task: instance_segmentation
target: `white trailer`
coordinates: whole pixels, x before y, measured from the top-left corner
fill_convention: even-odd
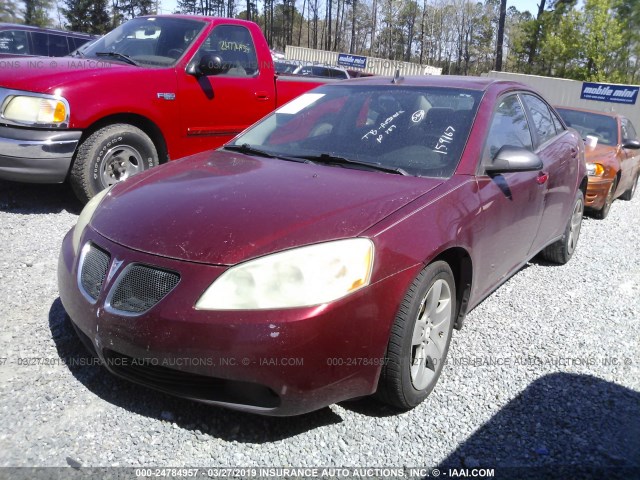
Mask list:
[[[398,69],[403,76],[416,75],[440,75],[442,70],[441,68],[420,64],[372,57],[353,55],[348,54],[286,45],[285,51],[285,59],[305,63],[320,64],[343,67],[349,69],[359,70],[363,72],[378,75],[382,75],[393,76]]]

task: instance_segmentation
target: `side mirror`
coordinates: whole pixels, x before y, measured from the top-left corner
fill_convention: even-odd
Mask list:
[[[203,55],[199,62],[194,61],[190,63],[186,70],[188,74],[196,76],[205,76],[216,75],[224,72],[225,69],[221,57],[214,55]]]
[[[543,169],[543,164],[539,157],[534,153],[524,148],[506,145],[502,147],[497,153],[491,164],[485,166],[485,171],[490,175],[494,175],[513,172],[538,171]]]
[[[622,147],[626,149],[640,149],[640,141],[636,140],[623,140],[623,142]]]

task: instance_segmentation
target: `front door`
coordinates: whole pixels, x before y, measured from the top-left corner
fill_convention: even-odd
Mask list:
[[[518,172],[489,176],[484,173],[483,165],[491,163],[497,152],[505,145],[532,149],[532,139],[526,115],[517,95],[513,94],[500,100],[494,113],[482,156],[478,179],[481,223],[486,232],[476,246],[478,274],[485,284],[494,287],[505,279],[527,256],[538,229],[542,213],[546,185],[539,183],[539,172]],[[489,292],[478,292],[482,297]]]
[[[182,137],[186,137],[187,152],[182,152],[182,156],[218,147],[273,110],[276,103],[273,70],[269,68],[264,68],[258,60],[254,41],[249,30],[245,26],[224,24],[216,26],[198,50],[192,61],[199,61],[202,56],[207,55],[221,58],[223,67],[219,74],[207,76],[197,76],[178,71],[178,91],[180,96]]]

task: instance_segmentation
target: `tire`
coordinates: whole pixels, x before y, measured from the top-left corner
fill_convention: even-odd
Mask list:
[[[638,180],[640,176],[640,173],[635,176],[632,186],[621,195],[620,197],[622,200],[629,201],[634,197],[637,187]]]
[[[607,217],[612,205],[613,201],[614,201],[614,197],[618,182],[616,177],[613,181],[607,194],[603,207],[599,210],[595,210],[593,213],[593,217],[599,219],[603,219]]]
[[[447,262],[437,261],[427,266],[414,280],[403,300],[391,330],[386,356],[386,362],[381,372],[378,386],[377,397],[384,402],[400,409],[407,410],[416,406],[428,396],[436,385],[446,359],[452,334],[456,311],[456,296],[454,276]]]
[[[70,182],[76,196],[85,203],[106,187],[124,180],[129,177],[159,164],[159,159],[157,150],[151,139],[139,128],[126,124],[114,124],[101,128],[93,133],[82,142],[78,150],[70,175]]]
[[[579,237],[584,211],[584,194],[579,190],[576,195],[571,215],[567,224],[565,230],[561,239],[546,247],[541,254],[543,258],[551,262],[561,265],[566,264],[571,258],[576,248]]]

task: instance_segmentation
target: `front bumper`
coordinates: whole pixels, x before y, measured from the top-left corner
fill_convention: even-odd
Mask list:
[[[588,180],[587,191],[585,201],[585,207],[587,207],[596,210],[602,209],[605,203],[608,192],[614,178],[605,178],[588,176]]]
[[[24,129],[12,127],[0,126],[0,179],[33,183],[60,183],[64,181],[71,165],[72,159],[81,137],[82,131]]]
[[[58,270],[60,298],[81,338],[111,372],[121,377],[167,393],[203,402],[261,414],[282,416],[306,413],[343,400],[372,394],[376,389],[391,326],[402,298],[420,266],[403,271],[331,304],[313,307],[255,311],[201,311],[194,308],[196,301],[213,280],[225,271],[226,267],[184,262],[133,251],[107,240],[87,227],[82,244],[89,240],[110,254],[109,273],[116,261],[121,262],[113,274],[108,274],[95,303],[90,302],[80,289],[78,281],[78,259],[72,249],[70,232],[63,241]],[[132,261],[180,273],[180,280],[176,287],[146,313],[133,317],[115,313],[104,303],[121,273]]]

